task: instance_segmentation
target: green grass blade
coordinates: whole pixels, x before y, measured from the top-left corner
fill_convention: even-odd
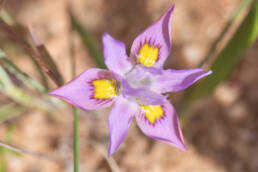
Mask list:
[[[5,135],[4,142],[8,143],[6,144],[11,144],[11,142],[12,136],[16,126],[13,124],[9,124],[7,130],[6,134]],[[5,149],[6,152],[6,154],[11,154],[16,156],[20,156],[21,154],[16,152],[9,149],[6,149],[3,147],[1,148]]]
[[[70,15],[70,19],[72,27],[79,35],[85,47],[88,51],[89,53],[94,59],[97,64],[100,68],[106,68],[106,66],[104,62],[104,58],[102,54],[102,52],[98,45],[97,41],[95,40],[93,35],[84,28],[75,17],[71,12]]]
[[[9,144],[11,143],[11,137],[14,131],[15,127],[15,125],[13,124],[9,124],[7,130],[4,140],[6,142]]]
[[[5,149],[5,147],[0,146],[0,172],[6,172],[7,161],[5,156],[7,155],[5,154],[11,153],[15,155],[17,155],[17,153],[9,150],[7,149]],[[9,143],[10,143],[11,136],[13,132],[14,128],[14,124],[13,126],[12,124],[8,126],[6,135],[5,136],[4,140]]]
[[[247,8],[248,6],[253,0],[242,0],[240,4],[237,7],[230,18],[225,26],[222,31],[216,39],[212,44],[209,50],[202,61],[200,63],[198,66],[200,67],[204,65],[204,63],[208,61],[212,56],[221,40],[222,40],[227,33],[228,33],[229,29],[237,18],[241,12]]]
[[[11,79],[2,66],[0,66],[0,90],[5,90],[3,89],[9,88],[13,86],[13,84],[11,80]]]
[[[1,122],[14,117],[18,115],[22,112],[23,112],[24,108],[23,107],[18,105],[14,103],[9,103],[11,104],[4,105],[0,107],[0,122]]]
[[[250,9],[247,15],[233,35],[231,39],[220,53],[216,56],[216,60],[214,62],[211,67],[213,73],[205,78],[197,87],[193,87],[188,91],[186,96],[184,100],[184,108],[191,102],[196,99],[209,95],[215,88],[220,82],[226,79],[247,50],[256,40],[258,35],[258,2],[256,1]]]
[[[24,107],[37,108],[37,109],[42,111],[43,112],[50,112],[54,110],[55,109],[51,103],[50,102],[43,99],[41,99],[29,94],[20,88],[13,84],[9,76],[4,69],[0,66],[0,92],[4,95],[5,95]]]
[[[1,17],[5,22],[6,23],[9,25],[14,25],[15,23],[15,22],[8,12],[4,9],[1,9],[0,14]]]
[[[9,59],[4,52],[0,49],[0,63],[4,65],[8,70],[10,72],[14,74],[15,74],[15,76],[27,86],[31,88],[33,88],[40,92],[46,92],[46,88],[38,82],[35,80],[31,78],[23,72],[11,61]]]
[[[0,156],[1,154],[0,161],[0,172],[6,172],[6,164],[7,164],[6,160],[4,156],[4,152],[2,151],[0,151]]]

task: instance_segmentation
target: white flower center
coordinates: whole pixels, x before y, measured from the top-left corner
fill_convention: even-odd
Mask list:
[[[125,75],[126,79],[131,87],[134,88],[142,88],[151,89],[152,86],[155,81],[154,76],[153,78],[152,74],[147,71],[142,69],[141,67],[137,65],[137,66],[134,67],[133,70],[132,70]]]

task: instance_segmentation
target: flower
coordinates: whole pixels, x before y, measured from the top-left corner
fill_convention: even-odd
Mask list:
[[[126,51],[125,44],[113,38],[106,33],[103,36],[103,44],[105,63],[109,70],[105,70],[96,68],[92,68],[85,71],[76,78],[63,86],[49,93],[50,95],[55,96],[85,110],[92,110],[109,106],[114,105],[110,113],[108,122],[110,135],[109,146],[109,156],[115,152],[126,137],[129,128],[133,117],[136,117],[137,124],[144,134],[152,138],[172,145],[182,150],[186,150],[181,131],[176,111],[166,98],[165,93],[179,91],[188,87],[201,78],[211,73],[198,68],[194,69],[177,70],[169,69],[164,71],[163,65],[171,50],[171,31],[172,13],[175,5],[171,5],[162,17],[149,27],[134,40],[131,49],[130,57],[127,56]]]

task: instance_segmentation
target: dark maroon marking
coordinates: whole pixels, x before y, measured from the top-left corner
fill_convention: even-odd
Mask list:
[[[166,108],[162,105],[160,105],[163,111],[163,113],[162,117],[161,117],[157,119],[155,119],[154,123],[151,123],[147,118],[145,115],[144,111],[142,114],[142,115],[145,121],[146,122],[153,127],[155,127],[155,125],[165,119],[166,115],[164,108]]]
[[[94,81],[104,79],[111,80],[108,78],[104,78],[98,77],[100,78],[95,78],[88,81],[87,82],[91,87],[90,92],[91,90],[94,94],[90,96],[90,99],[92,99],[99,102],[96,103],[101,104],[99,103],[104,103],[108,102],[109,99],[110,101],[114,99],[115,98],[102,98],[104,99],[95,98],[94,95],[95,94],[94,87],[92,83]]]
[[[149,39],[145,37],[143,43],[141,40],[140,42],[140,46],[138,46],[136,53],[137,51],[137,55],[139,55],[140,49],[141,49],[143,45],[147,43],[149,46],[153,46],[154,48],[158,48],[159,49],[158,54],[158,55],[157,59],[155,63],[160,59],[160,51],[162,47],[162,45],[158,43],[156,44],[154,39],[153,41],[150,37]]]

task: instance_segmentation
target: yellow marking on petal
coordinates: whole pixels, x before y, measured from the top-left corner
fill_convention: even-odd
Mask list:
[[[116,90],[116,82],[115,80],[105,79],[100,79],[98,80],[94,80],[92,83],[94,87],[94,98],[101,99],[106,99],[115,97],[117,95]]]
[[[152,124],[154,124],[156,120],[157,120],[164,116],[164,112],[161,106],[159,105],[153,105],[149,106],[145,105],[141,105],[142,111],[143,109],[144,114],[148,121]]]
[[[150,67],[154,65],[158,58],[159,48],[157,47],[152,46],[154,45],[150,46],[150,45],[146,43],[146,44],[143,45],[139,51],[138,62],[139,63],[147,67]]]

